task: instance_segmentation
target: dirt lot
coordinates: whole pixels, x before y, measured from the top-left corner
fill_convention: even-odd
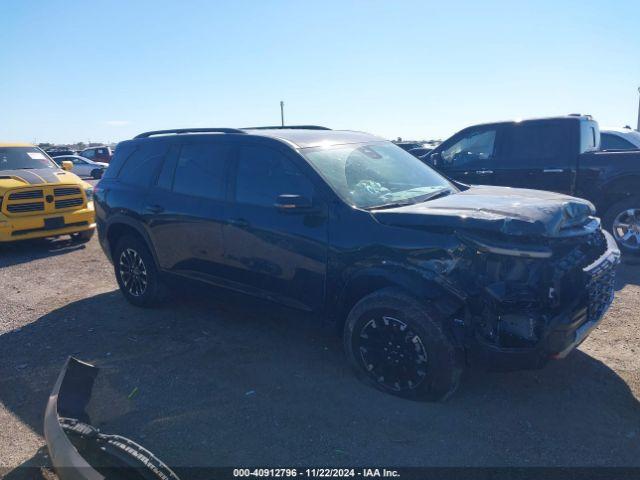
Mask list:
[[[47,396],[67,355],[72,354],[103,368],[94,392],[93,414],[104,431],[117,432],[139,441],[171,465],[228,466],[306,465],[553,466],[640,466],[640,332],[638,328],[640,305],[640,266],[626,261],[620,268],[617,299],[601,325],[578,351],[541,371],[498,374],[467,372],[457,393],[447,404],[425,404],[401,400],[359,384],[346,366],[339,338],[300,315],[198,288],[185,301],[154,310],[139,310],[127,304],[118,292],[111,268],[94,240],[86,246],[73,246],[65,241],[30,243],[0,247],[0,282],[4,292],[0,308],[0,464],[9,479],[27,478],[20,465],[48,465],[42,432],[42,418]],[[37,478],[53,477],[44,467]]]

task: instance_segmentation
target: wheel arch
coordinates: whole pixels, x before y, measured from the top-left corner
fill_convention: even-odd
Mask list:
[[[637,195],[640,190],[640,175],[632,175],[613,178],[603,184],[600,188],[600,195],[596,202],[599,217],[604,217],[611,206],[616,203],[627,198]]]
[[[113,259],[114,250],[118,242],[118,239],[125,235],[131,235],[136,237],[143,241],[151,253],[156,265],[159,265],[155,250],[148,234],[138,223],[125,216],[119,216],[112,219],[107,226],[105,238],[106,238],[110,256]]]
[[[430,278],[421,272],[398,268],[373,267],[358,271],[351,275],[340,292],[339,299],[332,315],[339,329],[343,327],[349,313],[356,303],[366,296],[381,289],[392,287],[398,288],[411,295],[419,301],[436,300],[435,306],[448,317],[462,306],[462,302],[454,295],[439,284],[434,278]]]

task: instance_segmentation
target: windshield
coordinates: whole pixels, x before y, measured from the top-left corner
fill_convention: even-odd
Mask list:
[[[442,192],[455,190],[452,184],[418,159],[392,143],[386,142],[342,145],[326,148],[311,148],[300,151],[338,195],[348,204],[361,208],[370,208],[406,204],[426,200],[431,196]]]
[[[30,169],[53,168],[58,168],[47,156],[43,151],[36,147],[0,147],[0,170]]]

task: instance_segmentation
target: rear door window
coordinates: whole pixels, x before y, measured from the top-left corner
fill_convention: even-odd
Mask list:
[[[223,200],[226,194],[226,175],[233,149],[231,145],[220,143],[212,143],[199,142],[195,143],[186,143],[182,145],[177,161],[173,181],[173,192],[212,199]]]
[[[180,151],[180,143],[175,143],[170,146],[168,152],[165,156],[165,160],[158,176],[156,186],[166,190],[171,190],[173,187],[173,179],[177,161]]]
[[[501,163],[506,167],[515,167],[522,166],[533,167],[556,166],[569,163],[569,145],[571,141],[570,130],[560,123],[546,122],[516,124],[505,129]]]

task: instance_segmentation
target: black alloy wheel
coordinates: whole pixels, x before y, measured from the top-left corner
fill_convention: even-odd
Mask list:
[[[344,330],[344,346],[347,357],[359,378],[368,384],[387,393],[416,400],[438,401],[447,399],[457,388],[462,368],[457,350],[442,328],[445,321],[428,302],[420,301],[397,287],[389,287],[374,292],[361,299],[351,310],[346,320]]]
[[[428,355],[423,342],[417,333],[410,328],[406,323],[393,317],[383,315],[372,319],[364,324],[354,341],[364,366],[374,380],[390,390],[398,391],[416,389],[426,379]]]
[[[143,260],[138,252],[131,248],[127,248],[121,252],[118,264],[121,279],[128,293],[135,297],[139,297],[143,295],[147,287],[147,270]]]
[[[126,235],[118,240],[112,255],[116,279],[123,294],[128,301],[136,306],[149,307],[157,305],[165,297],[166,291],[163,280],[156,266],[155,261],[144,241],[136,236]]]

